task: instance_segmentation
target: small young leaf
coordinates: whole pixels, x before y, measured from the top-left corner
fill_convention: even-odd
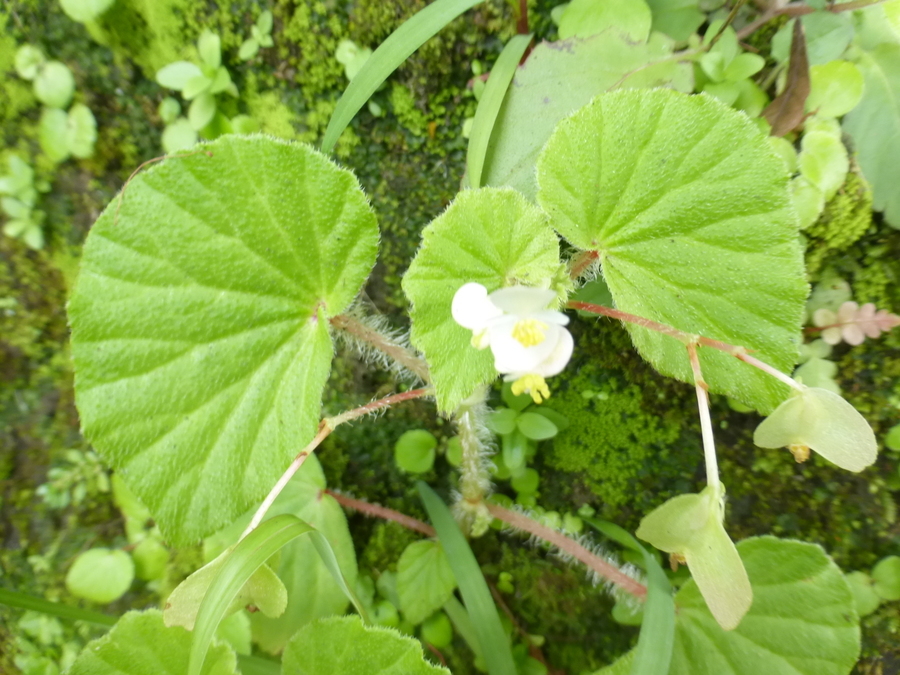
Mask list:
[[[249,38],[242,43],[239,50],[238,58],[244,61],[252,59],[258,53],[260,45],[255,38]]]
[[[262,34],[267,35],[271,33],[273,26],[273,12],[266,10],[261,13],[256,22],[256,26]]]
[[[202,75],[201,69],[195,64],[185,61],[179,61],[167,65],[156,73],[156,82],[165,88],[180,91],[186,86],[188,81],[193,78]]]
[[[48,61],[40,70],[34,81],[34,91],[37,98],[48,107],[63,109],[67,107],[74,93],[75,83],[71,70],[64,64],[58,61]]]
[[[59,163],[66,160],[70,155],[68,143],[68,117],[65,111],[55,108],[47,108],[43,109],[39,124],[39,140],[42,150],[52,161]]]
[[[814,66],[810,69],[811,87],[809,96],[806,103],[806,110],[818,117],[828,118],[841,117],[855,108],[862,98],[864,89],[864,78],[858,66],[848,61],[837,60],[822,65]]]
[[[854,32],[853,22],[846,13],[819,12],[805,15],[801,18],[806,38],[809,65],[821,65],[840,58],[853,38]],[[795,19],[784,25],[772,39],[771,48],[772,57],[781,63],[787,60],[790,52],[791,36],[794,30]]]
[[[15,68],[18,75],[24,79],[29,80],[33,80],[37,75],[46,60],[42,52],[36,47],[27,44],[22,46],[16,51],[15,60]]]
[[[890,601],[900,600],[900,557],[896,556],[889,556],[879,561],[872,570],[871,575],[874,583],[873,587],[878,596],[885,600]]]
[[[190,121],[184,118],[180,118],[166,127],[162,136],[162,144],[166,153],[171,154],[181,150],[185,150],[195,145],[198,140],[198,134],[191,124]]]
[[[449,675],[449,670],[428,663],[424,658],[421,643],[390,628],[365,626],[357,616],[324,619],[302,628],[290,641],[285,651],[282,675]]]
[[[188,113],[188,119],[193,129],[199,132],[211,122],[216,113],[216,106],[215,97],[211,94],[205,91],[192,101]]]
[[[832,198],[845,180],[849,169],[849,160],[847,151],[840,137],[823,131],[811,131],[804,134],[801,144],[801,152],[799,156],[799,166],[801,174],[812,184],[819,188],[822,192],[826,201]]]
[[[881,599],[874,589],[872,583],[871,577],[865,573],[860,571],[856,571],[845,574],[845,578],[850,588],[857,611],[860,617],[866,616],[874,612],[881,605]]]
[[[82,553],[75,559],[66,576],[66,586],[73,595],[95,602],[104,604],[114,601],[123,595],[130,588],[135,572],[134,564],[129,554],[123,551],[100,548],[95,548]]]
[[[141,580],[150,581],[162,578],[170,557],[168,549],[155,537],[149,536],[139,543],[132,552],[132,556],[135,567],[135,576]]]
[[[466,283],[479,282],[490,292],[516,283],[547,288],[559,268],[558,244],[542,213],[512,189],[483,189],[462,191],[447,210],[425,228],[421,247],[403,279],[403,288],[411,302],[412,342],[424,354],[429,365],[440,411],[452,411],[480,385],[492,381],[497,375],[491,350],[477,350],[471,343],[473,333],[455,322],[451,314],[451,304],[456,291]]]
[[[69,151],[74,157],[83,159],[91,157],[94,151],[94,147],[97,137],[97,130],[96,121],[93,114],[89,108],[82,104],[76,104],[69,109],[67,120],[67,143]]]
[[[681,42],[685,41],[706,21],[706,16],[698,7],[698,0],[646,0],[653,14],[652,30],[663,33],[675,40]]]
[[[516,427],[516,418],[519,416],[515,410],[508,408],[501,408],[492,412],[486,419],[486,424],[490,430],[499,435],[511,434]]]
[[[86,23],[93,22],[111,6],[115,0],[60,0],[60,4],[65,14],[75,21],[81,23]]]
[[[447,601],[456,587],[456,581],[442,546],[436,541],[417,541],[406,547],[397,564],[396,588],[404,618],[414,625],[418,624],[442,607]]]
[[[433,434],[425,430],[410,430],[401,435],[394,446],[394,455],[396,463],[402,470],[412,473],[423,473],[429,471],[433,466],[437,441]]]
[[[192,634],[180,627],[169,628],[164,625],[161,612],[153,609],[142,612],[130,612],[124,615],[107,635],[89,643],[71,666],[68,675],[184,675],[187,671]],[[205,675],[233,675],[237,666],[235,656],[231,649],[217,642],[211,649],[201,673]]]
[[[221,64],[221,41],[218,35],[206,29],[199,38],[197,44],[200,57],[204,64],[212,71],[217,70]]]
[[[558,432],[556,425],[546,417],[533,412],[524,412],[517,417],[516,424],[519,430],[528,438],[536,441],[545,440],[554,437]]]

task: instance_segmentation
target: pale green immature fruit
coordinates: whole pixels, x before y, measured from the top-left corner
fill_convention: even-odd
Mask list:
[[[724,488],[709,486],[699,494],[681,495],[667,501],[644,518],[636,533],[637,537],[664,551],[684,559],[713,617],[724,630],[732,630],[738,626],[753,602],[753,593],[745,568],[734,544],[724,529]]]
[[[877,455],[877,443],[872,429],[863,417],[846,401],[834,392],[814,387],[803,387],[797,390],[758,426],[754,434],[754,442],[758,447],[769,448],[790,447],[796,458],[803,455],[801,448],[807,447],[843,469],[854,472],[861,471],[873,463]]]

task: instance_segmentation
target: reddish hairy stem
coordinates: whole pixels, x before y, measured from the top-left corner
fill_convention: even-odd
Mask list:
[[[330,319],[331,325],[371,345],[417,376],[424,382],[430,382],[428,368],[424,361],[418,357],[405,347],[387,338],[368,326],[349,316],[341,314]]]
[[[594,250],[584,250],[572,259],[570,274],[570,279],[576,279],[581,276],[584,272],[593,262],[599,258],[599,253]]]
[[[620,569],[594,554],[576,541],[552,529],[547,527],[524,515],[504,508],[497,505],[485,502],[487,509],[493,516],[513,527],[524,531],[548,542],[583,563],[601,576],[638,599],[645,599],[647,592],[647,588],[639,582],[623,573]]]
[[[360,512],[369,517],[375,517],[395,522],[411,530],[416,531],[428,537],[436,537],[436,532],[433,527],[417,519],[397,511],[379,505],[349,497],[327,489],[322,492],[331,496],[343,506]]]
[[[333,429],[342,424],[359,418],[397,403],[424,397],[431,394],[431,389],[426,387],[391,395],[330,418],[327,418],[322,421]]]

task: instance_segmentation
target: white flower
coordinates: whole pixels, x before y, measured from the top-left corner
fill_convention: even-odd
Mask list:
[[[544,379],[562,371],[570,359],[574,345],[572,336],[564,326],[568,324],[568,318],[561,312],[547,308],[557,295],[551,290],[519,286],[500,289],[488,295],[486,288],[480,284],[472,282],[464,285],[454,295],[451,311],[455,321],[462,326],[473,331],[472,345],[479,349],[491,348],[495,361],[496,370],[505,375],[506,381],[513,381],[512,389],[514,394],[529,393],[537,404],[549,396],[549,390]]]

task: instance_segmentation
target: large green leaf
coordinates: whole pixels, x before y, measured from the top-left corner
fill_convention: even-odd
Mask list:
[[[451,316],[451,305],[454,293],[467,282],[479,282],[490,292],[518,283],[547,288],[559,268],[558,242],[543,213],[512,189],[483,188],[461,192],[447,210],[425,228],[421,248],[403,279],[403,289],[411,302],[412,342],[425,356],[429,366],[440,411],[452,411],[480,385],[492,381],[497,375],[490,350],[478,350],[471,345],[472,332],[458,325]]]
[[[753,586],[754,602],[737,629],[726,631],[720,628],[709,611],[693,580],[684,585],[675,598],[677,606],[675,644],[670,675],[846,675],[853,668],[860,650],[859,622],[850,588],[841,571],[818,546],[797,541],[761,537],[742,541],[737,546]],[[611,666],[598,671],[595,675],[626,675],[637,652],[632,651]]]
[[[540,151],[559,122],[600,94],[615,86],[625,88],[668,87],[691,92],[693,84],[691,64],[669,60],[673,50],[672,42],[660,35],[654,35],[647,44],[633,44],[614,30],[586,39],[573,38],[555,42],[543,42],[535,47],[525,64],[520,66],[501,107],[489,143],[482,178],[482,185],[511,185],[533,201],[536,192],[535,163]]]
[[[375,261],[378,234],[375,219],[354,177],[308,147],[267,138],[225,136],[190,156],[170,158],[138,175],[100,217],[86,241],[82,266],[70,307],[77,401],[85,434],[148,507],[166,536],[176,544],[193,541],[232,521],[268,491],[296,453],[315,435],[332,350],[326,319],[348,307]]]
[[[860,103],[844,117],[844,130],[852,136],[859,163],[867,180],[873,185],[874,209],[884,211],[886,221],[896,228],[900,228],[900,192],[897,188],[900,183],[900,164],[895,160],[900,154],[900,44],[881,44],[870,52],[863,52],[858,64],[865,78],[864,92]]]
[[[390,628],[365,626],[357,616],[347,616],[320,620],[303,628],[292,638],[285,651],[283,662],[283,675],[448,675],[449,670],[430,664],[424,659],[421,643]]]
[[[318,618],[342,613],[348,605],[347,595],[337,583],[316,548],[314,542],[307,537],[299,537],[282,548],[275,570],[286,586],[288,593],[288,605],[283,614],[275,619],[256,613],[251,616],[254,638],[266,651],[279,652],[298,628]],[[351,588],[355,586],[357,567],[355,552],[343,510],[333,497],[322,493],[326,485],[321,467],[315,456],[310,456],[278,497],[268,512],[270,518],[280,514],[291,514],[314,526],[328,541],[344,576]],[[229,527],[206,540],[206,555],[214,555],[236,541],[250,520],[252,512],[248,512]]]
[[[70,675],[183,675],[187,672],[192,634],[180,627],[169,628],[164,625],[161,612],[153,609],[143,612],[130,612],[124,615],[107,635],[89,643],[68,671]],[[202,670],[203,675],[233,675],[237,662],[231,649],[223,644],[215,644],[210,650]]]
[[[604,274],[618,309],[698,334],[756,350],[755,356],[786,372],[793,368],[800,339],[800,319],[807,290],[785,168],[765,138],[747,118],[707,95],[687,96],[670,90],[612,92],[601,96],[559,126],[538,161],[539,202],[551,216],[551,224],[576,247],[598,251]],[[788,394],[786,385],[724,353],[704,348],[700,353],[704,377],[714,391],[727,394],[768,413]],[[693,378],[684,344],[667,336],[629,323],[632,338],[640,353],[662,373],[692,383]]]
[[[744,562],[754,590],[753,605],[739,626],[733,631],[724,631],[717,625],[693,581],[688,582],[677,595],[676,641],[670,675],[846,675],[853,668],[860,651],[860,629],[852,595],[842,572],[818,546],[802,542],[763,537],[742,541],[737,547]]]
[[[404,551],[397,564],[396,587],[404,617],[414,625],[419,624],[440,608],[448,601],[456,587],[456,580],[441,543],[427,540],[412,543]]]

